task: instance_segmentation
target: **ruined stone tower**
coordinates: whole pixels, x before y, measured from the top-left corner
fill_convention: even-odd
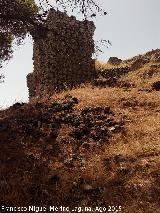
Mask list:
[[[46,36],[42,38],[38,38],[34,39],[33,55],[34,67],[34,71],[27,76],[27,83],[29,90],[29,98],[37,97],[41,97],[54,94],[57,91],[67,88],[72,88],[72,87],[91,80],[96,76],[95,65],[95,60],[92,59],[92,54],[94,51],[94,45],[93,36],[95,28],[93,22],[89,21],[79,21],[73,16],[70,17],[66,14],[59,11],[51,10],[46,21],[46,25],[48,29]]]

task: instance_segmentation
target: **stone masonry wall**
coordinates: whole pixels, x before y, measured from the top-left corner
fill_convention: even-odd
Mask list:
[[[57,91],[67,88],[71,88],[81,83],[89,81],[96,77],[95,62],[92,58],[92,54],[94,51],[94,45],[93,36],[95,28],[93,22],[89,21],[80,21],[76,20],[73,16],[70,17],[66,14],[59,11],[51,10],[49,13],[46,23],[46,25],[49,29],[46,36],[44,38],[40,38],[34,39],[33,55],[34,67],[34,72],[29,74],[27,77],[27,83],[29,90],[29,97],[41,97],[54,94]]]

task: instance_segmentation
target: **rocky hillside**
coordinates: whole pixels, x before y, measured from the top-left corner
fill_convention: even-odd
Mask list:
[[[60,206],[67,207],[68,212],[92,212],[107,212],[140,213],[159,213],[160,205],[160,104],[160,50],[154,50],[143,55],[137,56],[131,59],[123,61],[116,58],[111,58],[105,65],[97,61],[97,68],[98,78],[89,84],[71,90],[67,90],[41,101],[37,100],[29,104],[17,103],[7,109],[0,112],[0,160],[1,164],[0,171],[0,197],[1,209],[8,207],[40,206],[45,208],[40,212],[50,212],[50,206],[55,206],[59,208],[53,212],[62,212]],[[26,212],[32,212],[28,208]]]
[[[122,61],[122,60],[115,57],[111,57],[108,62],[109,63],[100,64],[102,63],[97,62],[97,68],[100,72],[99,73],[99,78],[95,80],[95,85],[101,86],[105,86],[106,85],[110,87],[116,86],[124,88],[136,88],[140,90],[150,90],[154,88],[155,89],[159,90],[160,86],[160,83],[157,83],[157,85],[153,85],[155,82],[160,80],[160,51],[158,48],[157,50],[153,50],[142,55],[136,56],[130,59]]]

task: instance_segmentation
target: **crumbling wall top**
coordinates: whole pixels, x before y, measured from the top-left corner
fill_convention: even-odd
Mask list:
[[[62,11],[57,11],[53,9],[52,8],[49,12],[46,22],[46,26],[50,29],[61,30],[63,28],[68,28],[72,29],[72,27],[76,28],[83,28],[85,29],[92,34],[93,34],[95,30],[95,26],[93,22],[94,21],[90,21],[86,20],[82,21],[77,20],[75,16],[68,16],[67,13],[61,12]]]

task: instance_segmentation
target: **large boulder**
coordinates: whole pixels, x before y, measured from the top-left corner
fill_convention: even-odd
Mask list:
[[[122,60],[116,57],[110,57],[108,61],[108,63],[113,65],[117,65],[121,64]]]

